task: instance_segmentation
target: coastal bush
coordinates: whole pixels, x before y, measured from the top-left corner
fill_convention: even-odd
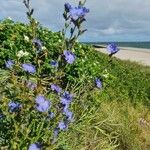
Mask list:
[[[135,121],[139,119],[138,110],[134,109],[130,102],[138,108],[139,102],[149,107],[149,80],[148,76],[150,75],[149,69],[136,65],[132,65],[129,63],[120,61],[111,57],[119,49],[113,44],[109,45],[108,49],[112,55],[107,55],[96,52],[91,46],[78,43],[76,39],[86,31],[81,25],[85,20],[85,15],[90,11],[84,7],[84,3],[80,2],[78,7],[74,7],[67,3],[65,5],[65,10],[63,15],[65,20],[65,26],[62,32],[53,32],[48,29],[41,26],[32,16],[34,10],[30,8],[29,1],[24,1],[27,10],[27,14],[30,24],[25,24],[6,19],[0,22],[0,145],[1,149],[58,149],[67,150],[86,149],[90,150],[97,149],[138,149],[142,144],[137,139],[137,135],[141,134],[138,129],[136,134],[132,125],[139,128]],[[82,15],[71,13],[71,11],[75,12],[79,9],[83,13]],[[130,108],[135,111],[134,118],[130,112]],[[66,37],[66,30],[70,31],[70,37]],[[141,107],[146,112],[148,112],[147,108]],[[148,141],[144,136],[143,138],[146,142],[147,146]],[[112,112],[112,106],[115,106]],[[131,106],[126,107],[127,104]]]
[[[0,106],[1,120],[0,124],[1,128],[0,135],[0,144],[3,149],[40,149],[51,148],[57,142],[57,138],[61,132],[68,130],[70,124],[74,123],[74,116],[73,107],[78,99],[78,95],[76,95],[77,88],[75,87],[82,85],[84,78],[79,78],[83,70],[78,69],[74,70],[74,65],[75,61],[81,69],[82,67],[80,64],[82,60],[80,56],[81,52],[75,52],[75,47],[77,38],[86,31],[82,26],[82,24],[85,20],[85,16],[90,10],[84,7],[84,2],[79,2],[78,7],[71,6],[69,3],[64,4],[65,10],[63,15],[65,20],[65,26],[61,33],[53,33],[42,27],[39,24],[32,16],[34,11],[30,6],[30,0],[24,0],[25,7],[27,8],[27,16],[29,20],[29,25],[25,25],[21,23],[16,23],[9,19],[4,20],[1,24],[1,33],[0,37],[2,37],[0,43],[1,44],[0,59],[1,88]],[[97,77],[96,83],[98,88],[101,88],[101,81]],[[70,37],[66,37],[66,29],[70,30]],[[73,84],[77,84],[74,88]],[[94,88],[95,85],[90,87]],[[76,48],[79,48],[78,44]],[[74,77],[77,76],[74,81]],[[74,71],[72,76],[73,69]]]

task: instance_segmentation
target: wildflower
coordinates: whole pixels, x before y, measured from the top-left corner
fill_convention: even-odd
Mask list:
[[[36,84],[30,81],[27,82],[27,87],[32,90],[33,90],[38,86]]]
[[[66,116],[69,122],[70,120],[72,123],[73,119],[73,113],[67,109],[64,108],[64,113]]]
[[[44,96],[40,95],[36,97],[36,109],[41,112],[45,112],[49,110],[47,109],[49,109],[51,104],[50,105],[50,101],[45,98]]]
[[[31,73],[35,73],[36,71],[36,69],[34,65],[30,64],[23,64],[22,67],[24,71]]]
[[[7,68],[11,69],[13,66],[14,65],[14,61],[12,60],[8,60],[5,64]]]
[[[42,50],[46,50],[47,48],[44,46],[41,47]]]
[[[89,9],[86,9],[88,8],[81,6],[77,6],[79,7],[76,7],[72,8],[74,7],[70,8],[69,12],[71,19],[73,19],[75,21],[80,18],[84,18],[87,13],[89,13]]]
[[[7,18],[8,20],[12,20],[12,19],[9,15]]]
[[[67,125],[62,121],[60,121],[58,125],[58,127],[59,129],[64,131],[67,127]]]
[[[22,105],[20,103],[16,102],[9,102],[8,106],[10,111],[11,112],[15,112],[19,110],[20,107],[21,109]]]
[[[18,52],[17,55],[19,57],[28,56],[30,54],[27,52],[23,52],[22,50]]]
[[[98,88],[102,88],[102,81],[101,83],[100,79],[96,78],[95,81],[96,87]]]
[[[56,67],[58,67],[58,62],[54,60],[53,59],[50,63],[52,67],[58,68]]]
[[[41,148],[41,144],[37,143],[34,143],[30,145],[28,150],[40,150]]]
[[[73,95],[72,94],[68,94],[70,93],[66,91],[62,94],[64,95],[61,97],[61,103],[65,105],[69,105],[72,101]]]
[[[67,63],[72,64],[74,62],[75,58],[74,52],[73,54],[71,51],[69,51],[65,50],[63,54],[64,54],[65,57],[65,61],[66,59]]]
[[[28,42],[29,42],[29,37],[24,35],[24,40]]]
[[[60,43],[63,41],[60,39],[57,41]]]
[[[110,54],[110,56],[111,56],[119,51],[119,49],[115,43],[112,43],[107,45],[107,49]]]
[[[40,39],[33,39],[32,41],[35,45],[35,46],[39,51],[42,47],[42,43]]]
[[[68,120],[72,122],[73,120],[73,113],[70,111],[66,112],[65,116],[66,115]]]
[[[69,3],[65,3],[64,7],[65,7],[66,12],[69,12],[72,7]]]
[[[53,92],[54,91],[58,93],[61,93],[62,89],[57,85],[55,84],[51,84],[51,88]]]

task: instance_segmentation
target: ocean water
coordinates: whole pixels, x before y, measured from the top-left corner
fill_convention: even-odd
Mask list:
[[[120,47],[129,47],[138,48],[142,48],[149,49],[150,51],[150,42],[114,42]],[[110,42],[88,42],[85,44],[89,44],[102,45],[107,45],[108,43],[112,43]]]

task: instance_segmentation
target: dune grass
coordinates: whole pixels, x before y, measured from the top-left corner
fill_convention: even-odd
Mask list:
[[[84,109],[78,108],[79,112],[77,117],[77,121],[70,127],[70,131],[62,134],[59,138],[59,142],[56,149],[73,150],[129,150],[149,150],[150,146],[150,139],[148,135],[150,134],[150,125],[148,121],[150,120],[150,116],[148,112],[149,110],[142,105],[138,105],[135,109],[132,104],[128,102],[118,102],[114,101],[110,102],[102,102],[99,99],[100,103],[95,106],[91,105],[82,111]]]

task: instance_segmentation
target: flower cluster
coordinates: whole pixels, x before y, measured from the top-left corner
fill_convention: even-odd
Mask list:
[[[33,74],[36,72],[36,69],[34,65],[26,63],[27,64],[22,64],[22,69],[27,72]]]
[[[51,105],[50,101],[45,98],[44,96],[40,95],[36,97],[36,109],[40,112],[44,112],[48,111]]]
[[[63,106],[63,113],[67,118],[68,121],[73,121],[73,114],[70,110],[69,112],[69,106],[71,103],[73,99],[73,94],[71,94],[67,91],[65,91],[62,96],[61,99],[61,103]]]
[[[59,94],[60,94],[62,90],[59,86],[55,84],[51,84],[51,90],[57,92]]]
[[[64,54],[65,60],[66,60],[68,64],[73,64],[73,62],[74,62],[76,57],[74,53],[70,51],[66,50],[65,50],[63,54]]]
[[[89,14],[89,9],[88,9],[85,7],[79,5],[78,7],[74,7],[72,6],[68,3],[65,4],[65,9],[68,14],[69,12],[69,17],[74,21],[78,20],[79,19],[83,19],[88,12]]]
[[[26,64],[22,64],[22,69],[27,72],[31,74],[32,74],[36,73],[36,69],[35,66],[29,63],[24,63]],[[15,64],[15,62],[14,61],[9,59],[10,60],[6,61],[5,66],[6,64],[6,68],[11,69],[12,69]]]
[[[95,80],[95,84],[97,88],[102,88],[102,81],[101,83],[100,79],[96,78]]]
[[[16,102],[9,102],[8,107],[9,107],[9,111],[12,112],[17,112],[22,106],[20,103]]]
[[[69,94],[69,92],[67,91],[65,91],[62,96],[61,98],[61,102],[63,105],[67,106],[72,102],[73,94]]]
[[[18,52],[17,55],[19,58],[26,56],[30,55],[29,54],[28,52],[25,52],[22,50]]]
[[[12,60],[8,60],[5,64],[7,68],[12,69],[13,65],[14,65],[14,61]]]
[[[110,55],[111,56],[119,51],[119,49],[115,43],[111,43],[107,45],[107,49]]]

